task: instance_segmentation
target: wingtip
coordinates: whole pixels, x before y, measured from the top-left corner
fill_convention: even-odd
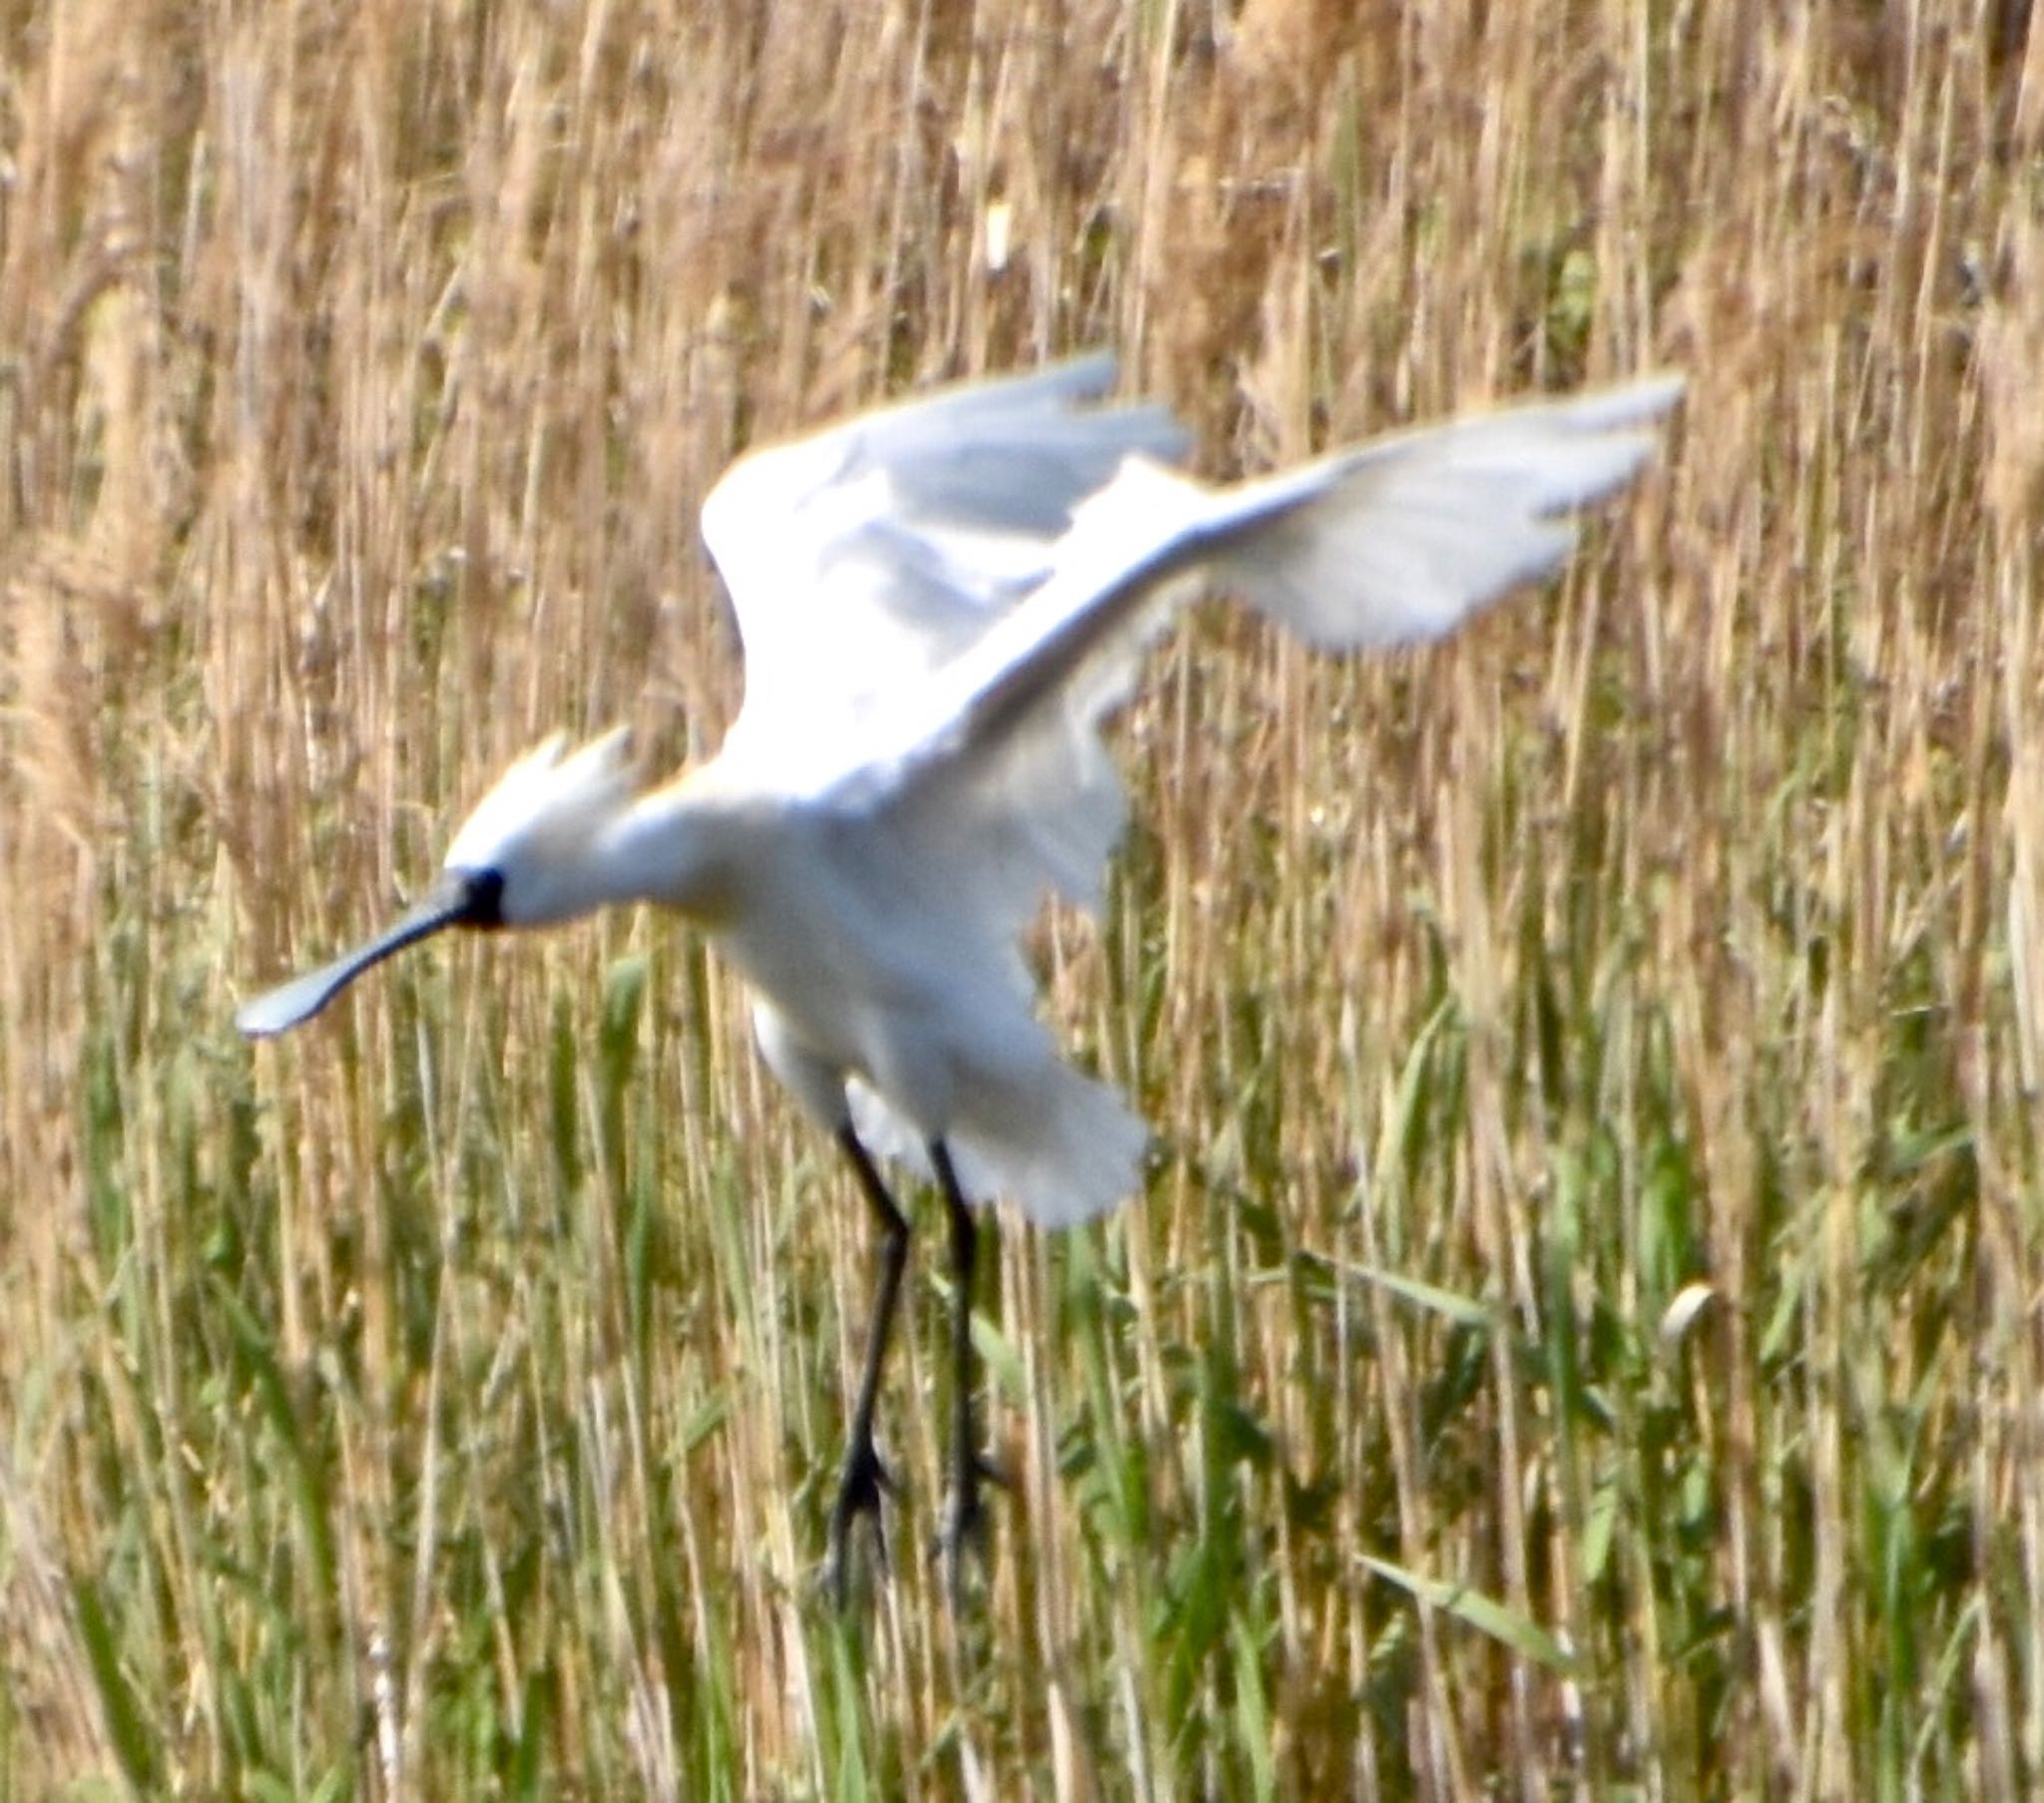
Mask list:
[[[1609,429],[1653,421],[1673,408],[1686,392],[1687,373],[1674,369],[1658,369],[1582,395],[1575,410],[1580,423],[1593,429]]]
[[[1011,379],[1031,387],[1040,386],[1041,392],[1062,401],[1100,399],[1115,389],[1119,374],[1119,354],[1109,346],[1096,346],[1068,356],[1051,358],[1036,370]],[[991,385],[1000,386],[1001,378],[995,377]]]

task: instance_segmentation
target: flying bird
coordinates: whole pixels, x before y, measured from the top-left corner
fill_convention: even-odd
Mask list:
[[[933,1173],[947,1214],[952,1282],[951,1489],[940,1540],[953,1568],[983,1522],[970,1335],[977,1206],[1004,1196],[1037,1224],[1057,1228],[1098,1215],[1137,1191],[1147,1129],[1112,1089],[1068,1066],[1040,1018],[1019,940],[1048,892],[1094,907],[1125,816],[1125,792],[1097,729],[1130,690],[1142,652],[1191,596],[1224,591],[1329,652],[1436,639],[1508,589],[1556,570],[1575,542],[1568,512],[1611,492],[1639,469],[1683,383],[1671,374],[1376,439],[1263,478],[1215,488],[1177,470],[1187,437],[1161,405],[1101,404],[1116,379],[1113,357],[1098,353],[1017,377],[953,386],[742,458],[705,501],[702,531],[727,585],[746,653],[744,703],[718,755],[659,786],[644,787],[621,729],[570,752],[559,734],[511,765],[452,838],[438,884],[390,929],[334,962],[247,1004],[236,1022],[250,1036],[274,1036],[307,1020],[371,965],[445,928],[536,928],[638,900],[671,907],[712,937],[750,986],[758,1049],[800,1107],[841,1145],[878,1230],[873,1314],[829,1529],[828,1569],[842,1597],[854,1528],[869,1517],[884,1557],[874,1411],[908,1250],[910,1225],[879,1167],[884,1157]]]

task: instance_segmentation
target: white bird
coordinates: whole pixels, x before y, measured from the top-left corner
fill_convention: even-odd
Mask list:
[[[1329,651],[1434,639],[1515,585],[1554,571],[1575,542],[1565,512],[1612,491],[1638,469],[1683,384],[1671,375],[1378,439],[1267,478],[1216,489],[1174,470],[1185,435],[1159,405],[1090,406],[1114,381],[1114,359],[1101,353],[1015,378],[950,388],[743,458],[703,506],[703,531],[731,595],[747,656],[744,706],[712,761],[642,792],[621,730],[566,755],[559,734],[511,766],[453,837],[438,886],[391,929],[344,957],[242,1008],[240,1029],[263,1037],[297,1026],[371,965],[442,928],[536,927],[642,899],[676,909],[713,937],[751,986],[759,1050],[796,1100],[843,1146],[880,1229],[875,1309],[830,1529],[830,1566],[842,1594],[850,1532],[888,1486],[871,1425],[908,1245],[908,1225],[874,1157],[927,1158],[947,1205],[954,1284],[952,1490],[942,1541],[954,1563],[982,1517],[968,1336],[977,1203],[1004,1195],[1039,1225],[1061,1226],[1095,1216],[1137,1190],[1147,1131],[1114,1091],[1066,1065],[1041,1021],[1018,941],[1048,890],[1092,906],[1124,820],[1125,794],[1096,728],[1128,692],[1141,651],[1189,595],[1218,588]]]

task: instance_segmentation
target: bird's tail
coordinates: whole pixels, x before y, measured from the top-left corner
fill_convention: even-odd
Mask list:
[[[961,1123],[949,1137],[961,1183],[975,1201],[1007,1197],[1040,1227],[1061,1228],[1095,1218],[1139,1192],[1149,1131],[1115,1091],[1057,1063],[1035,1100],[1039,1111],[1031,1124],[1012,1131],[1003,1124]]]
[[[1014,1110],[1011,1118],[966,1117],[954,1122],[944,1137],[965,1195],[977,1205],[1009,1200],[1039,1227],[1060,1229],[1101,1215],[1140,1192],[1149,1131],[1115,1091],[1056,1061],[1046,1061],[1039,1080],[1028,1086],[1027,1107]],[[929,1163],[917,1132],[871,1090],[856,1082],[849,1087],[856,1131],[872,1151],[899,1159],[926,1176]]]

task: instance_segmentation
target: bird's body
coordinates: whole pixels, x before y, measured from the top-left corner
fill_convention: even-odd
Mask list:
[[[1136,1190],[1146,1131],[1113,1091],[1068,1066],[1039,1018],[1018,940],[1048,890],[1090,906],[1125,818],[1124,792],[1096,728],[1127,692],[1143,648],[1188,595],[1219,586],[1329,650],[1434,638],[1516,583],[1552,570],[1574,542],[1564,512],[1613,489],[1637,468],[1680,384],[1667,377],[1379,440],[1260,481],[1216,490],[1172,470],[1184,439],[1157,406],[1082,407],[1112,383],[1112,360],[1099,355],[1009,380],[947,390],[744,459],[705,502],[704,532],[729,587],[747,651],[747,698],[723,749],[708,765],[642,794],[620,733],[565,756],[557,738],[511,767],[449,845],[442,889],[388,935],[242,1010],[245,1031],[273,1034],[304,1020],[370,963],[444,925],[534,926],[641,899],[676,909],[712,936],[752,989],[762,1054],[802,1107],[844,1143],[884,1231],[881,1299],[832,1541],[877,1501],[869,1416],[907,1232],[867,1153],[924,1157],[943,1183],[963,1292],[970,1292],[972,1202],[1006,1196],[1042,1225],[1065,1225],[1110,1207]],[[961,1449],[955,1476],[975,1517],[977,1463]]]

